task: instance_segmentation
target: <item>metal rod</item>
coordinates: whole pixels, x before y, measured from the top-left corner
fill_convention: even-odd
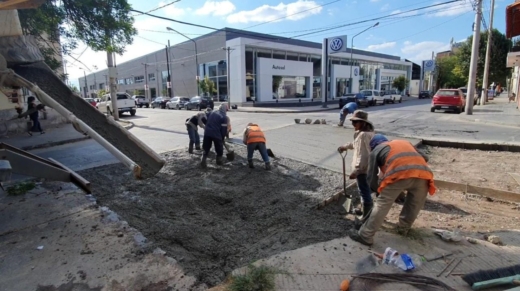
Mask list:
[[[462,261],[462,257],[455,265],[445,276],[446,279],[457,267]]]
[[[453,258],[448,264],[445,268],[443,268],[439,274],[438,273],[437,277],[440,277],[445,270],[449,268],[448,267],[457,259],[455,258]]]

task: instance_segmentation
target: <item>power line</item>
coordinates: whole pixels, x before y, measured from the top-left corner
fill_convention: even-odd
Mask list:
[[[171,2],[166,4],[153,9],[146,12],[147,13],[153,12],[155,11],[171,5],[175,3],[182,1],[180,0],[175,0]],[[142,14],[133,15],[133,17],[140,16],[146,13],[140,13]]]

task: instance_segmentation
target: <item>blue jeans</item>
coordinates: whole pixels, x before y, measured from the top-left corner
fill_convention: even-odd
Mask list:
[[[347,115],[348,115],[348,111],[345,115],[342,110],[340,113],[340,123],[344,123],[345,120]]]
[[[190,141],[190,144],[195,144],[196,147],[200,147],[200,137],[197,129],[195,129],[190,125],[186,125]]]
[[[247,157],[248,161],[253,159],[253,157],[254,151],[258,149],[261,155],[263,160],[265,163],[269,163],[269,157],[267,151],[266,144],[261,142],[257,143],[251,143],[247,145]]]
[[[33,132],[43,132],[42,127],[41,129],[41,125],[38,118],[31,118],[31,120],[33,123],[32,127],[30,131]]]
[[[371,192],[369,184],[367,180],[367,174],[359,174],[356,179],[358,187],[358,191],[361,197],[363,203],[373,203],[372,197],[371,196]]]

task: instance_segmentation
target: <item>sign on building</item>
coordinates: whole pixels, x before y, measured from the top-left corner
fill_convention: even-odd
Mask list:
[[[423,63],[423,72],[430,72],[435,71],[435,60],[424,60]]]
[[[171,88],[171,82],[167,82],[167,88]]]
[[[331,54],[342,52],[346,52],[347,48],[347,37],[348,36],[344,35],[343,36],[339,36],[328,38],[328,53]]]

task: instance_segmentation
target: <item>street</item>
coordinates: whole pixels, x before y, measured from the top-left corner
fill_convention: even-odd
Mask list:
[[[275,153],[336,171],[340,170],[340,161],[336,157],[335,148],[351,137],[353,133],[347,122],[345,130],[334,126],[338,121],[339,109],[310,113],[260,113],[228,112],[231,119],[233,141],[241,144],[241,132],[249,122],[258,123],[266,133],[269,145]],[[363,109],[369,112],[369,118],[374,124],[377,131],[393,136],[399,136],[420,139],[438,139],[471,142],[500,143],[519,143],[520,134],[517,128],[463,121],[458,114],[440,112],[430,113],[430,99],[413,99],[399,104],[391,104]],[[130,131],[153,149],[159,153],[187,147],[188,139],[184,121],[197,111],[153,109],[139,108],[135,117],[123,115],[122,119],[135,123]],[[31,152],[46,158],[52,157],[75,170],[80,170],[118,162],[115,158],[93,140],[80,142],[54,147],[35,150]],[[327,119],[327,125],[295,125],[294,118]]]

